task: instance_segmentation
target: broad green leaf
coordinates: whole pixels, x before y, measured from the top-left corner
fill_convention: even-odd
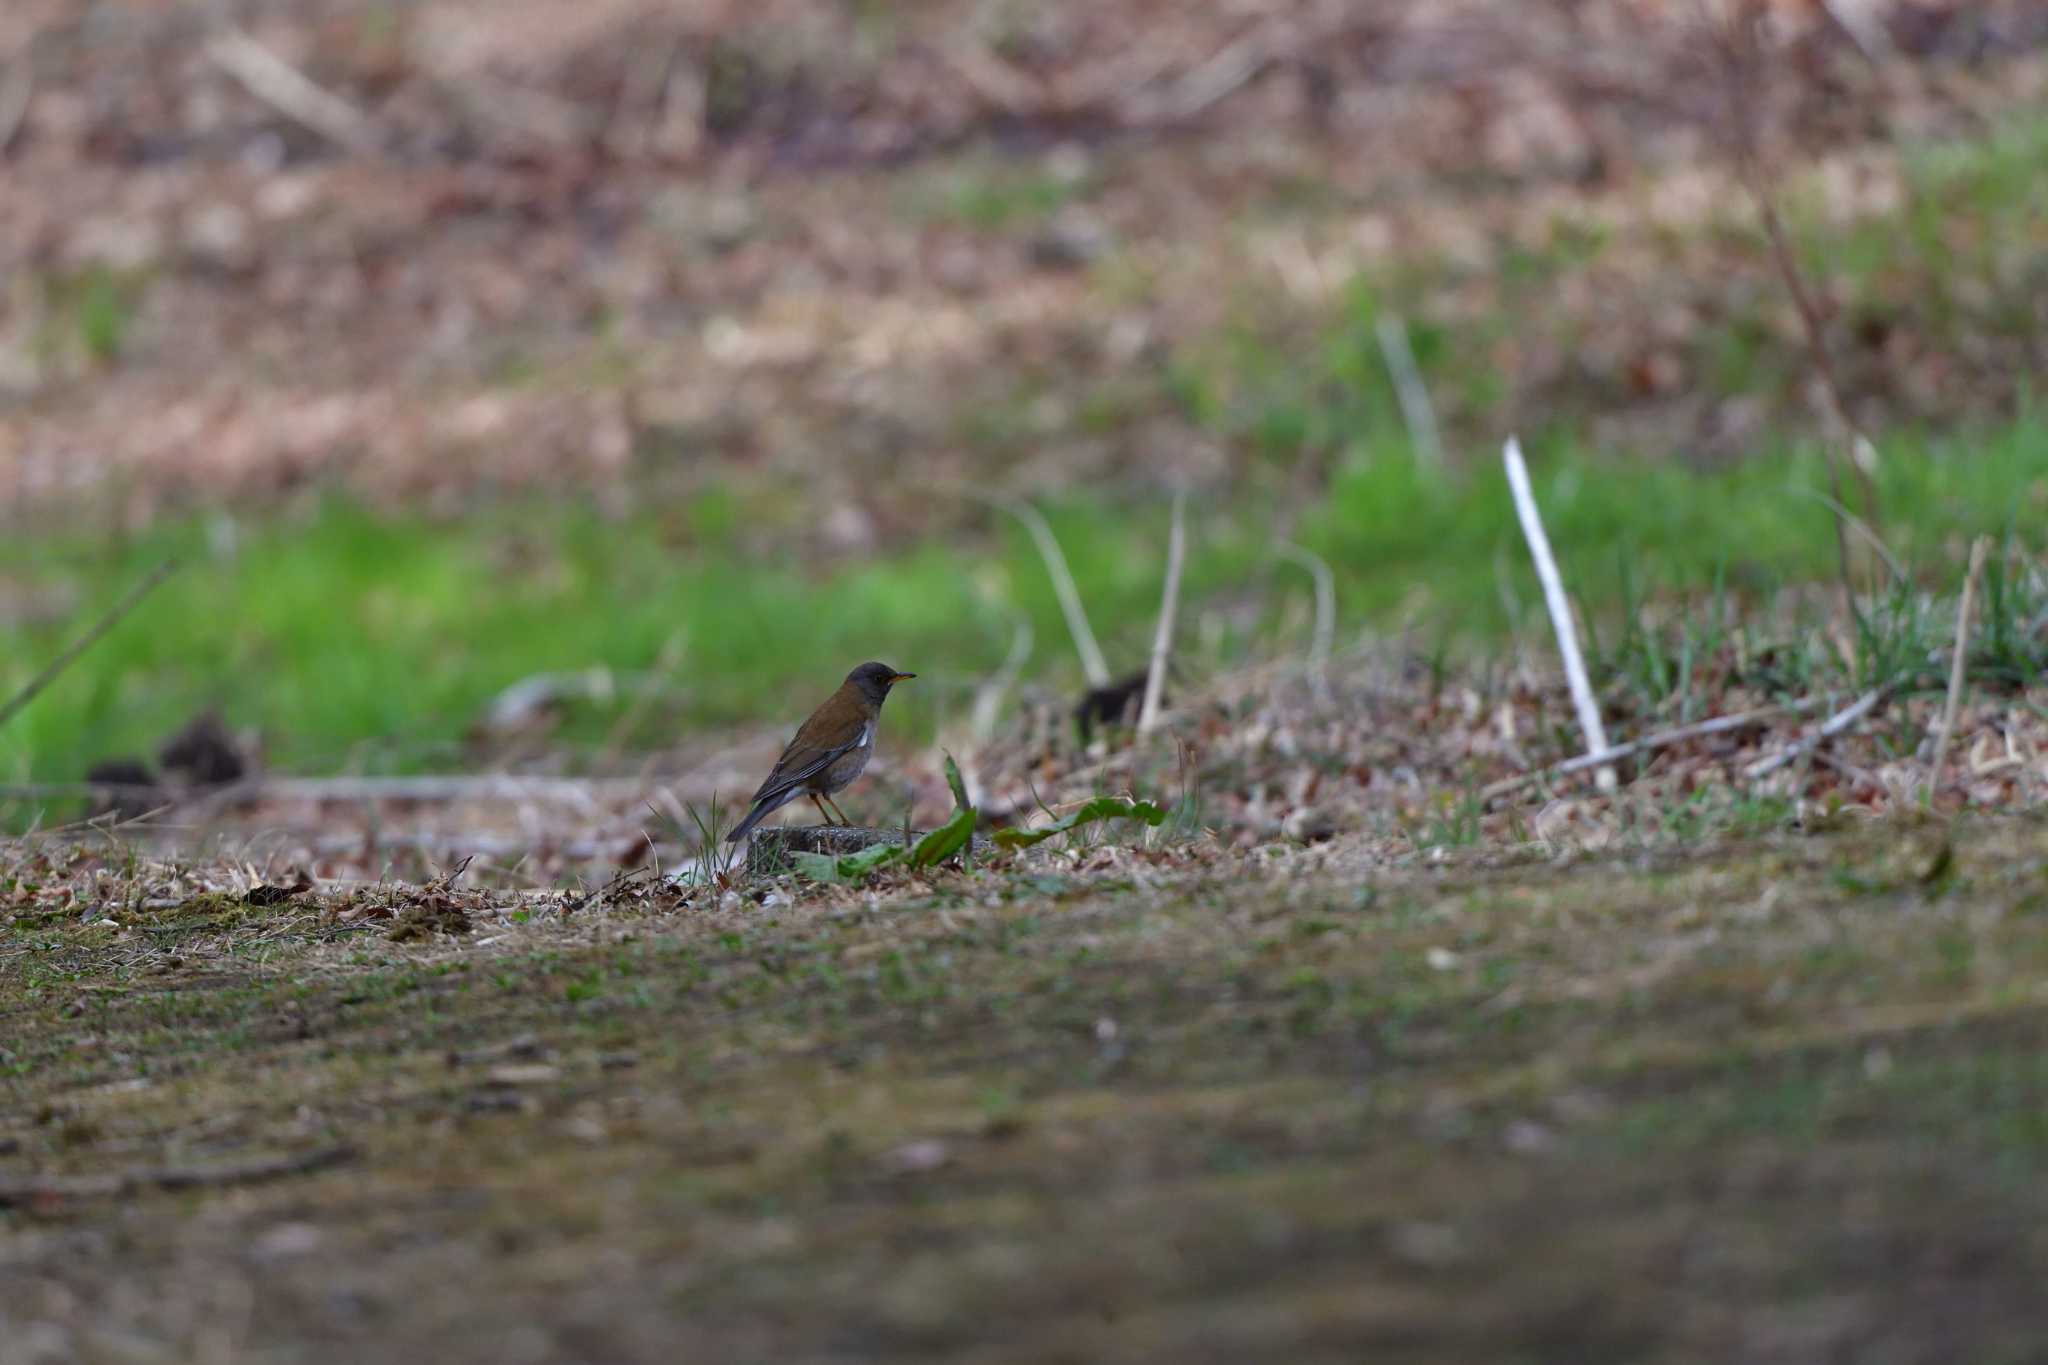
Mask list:
[[[1118,797],[1098,797],[1090,800],[1075,811],[1047,826],[1030,829],[1006,829],[995,832],[994,839],[1000,847],[1011,848],[1027,847],[1084,825],[1110,819],[1135,819],[1156,827],[1166,820],[1166,812],[1155,803]]]
[[[793,853],[792,858],[797,870],[813,880],[831,884],[858,883],[878,869],[904,857],[906,852],[899,844],[877,843],[850,854],[836,856],[805,852]]]
[[[790,853],[791,862],[797,871],[810,880],[827,884],[839,884],[846,880],[839,875],[837,867],[839,859],[831,855],[800,851]]]
[[[971,805],[962,805],[947,823],[927,833],[917,844],[910,856],[911,866],[918,868],[931,867],[954,855],[970,843],[976,825],[977,813]],[[957,778],[957,772],[949,772],[949,777]]]

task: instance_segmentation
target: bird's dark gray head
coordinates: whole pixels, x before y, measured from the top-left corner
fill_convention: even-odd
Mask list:
[[[852,670],[846,678],[846,683],[858,689],[870,704],[879,707],[894,684],[915,677],[913,673],[902,672],[880,662],[867,662]]]

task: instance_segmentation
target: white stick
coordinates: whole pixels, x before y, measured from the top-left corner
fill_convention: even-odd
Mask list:
[[[1567,679],[1589,753],[1599,753],[1609,746],[1582,658],[1579,643],[1563,584],[1538,510],[1518,438],[1510,437],[1504,449],[1505,470],[1524,534],[1530,548],[1557,639]],[[1612,765],[1602,765],[1595,776],[1601,791],[1613,791],[1618,783]]]
[[[1174,499],[1163,597],[1137,730],[1138,735],[1148,734],[1159,725],[1166,668],[1171,652],[1185,549],[1185,493],[1177,493]]]
[[[1006,498],[993,498],[977,495],[1015,517],[1031,536],[1045,565],[1091,688],[1107,687],[1112,681],[1108,665],[1092,631],[1075,582],[1060,546],[1042,515],[1027,502]]]
[[[1334,579],[1328,564],[1320,557],[1292,543],[1281,542],[1274,551],[1279,557],[1304,568],[1313,578],[1315,596],[1315,624],[1311,647],[1310,664],[1317,700],[1325,705],[1330,701],[1329,666],[1333,647],[1335,623]]]
[[[1957,616],[1956,631],[1948,690],[1931,760],[1924,801],[1931,805],[1935,790],[1939,784],[1952,738],[1965,683],[1967,656],[1974,596],[1990,543],[1989,537],[1980,536],[1973,546]]]
[[[354,151],[368,153],[376,151],[378,140],[372,121],[362,111],[315,83],[237,27],[230,26],[207,44],[206,55],[255,95],[300,124]]]
[[[1443,466],[1443,450],[1432,401],[1414,356],[1404,321],[1396,314],[1382,313],[1377,320],[1375,329],[1417,457],[1431,473],[1440,472]]]

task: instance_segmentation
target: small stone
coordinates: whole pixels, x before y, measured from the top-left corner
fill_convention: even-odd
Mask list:
[[[921,1174],[941,1168],[951,1161],[951,1151],[947,1144],[939,1139],[926,1139],[905,1144],[889,1152],[883,1162],[896,1174]]]
[[[256,261],[248,218],[238,207],[224,203],[215,203],[198,208],[187,217],[183,225],[182,238],[186,251],[197,260],[224,270],[237,271],[249,268]]]
[[[306,1255],[318,1249],[322,1239],[321,1230],[314,1224],[303,1222],[288,1222],[276,1226],[258,1237],[254,1249],[260,1257],[279,1259]]]
[[[1315,806],[1303,806],[1292,811],[1282,822],[1282,832],[1287,838],[1305,843],[1321,842],[1334,836],[1337,828],[1336,821],[1327,811]]]
[[[1109,232],[1095,215],[1079,209],[1069,209],[1061,212],[1030,242],[1029,253],[1032,264],[1047,269],[1075,269],[1091,264],[1107,253],[1113,243]]]
[[[577,1115],[567,1120],[563,1126],[564,1133],[576,1141],[591,1145],[597,1145],[609,1140],[609,1131],[602,1121],[589,1115]]]
[[[559,1068],[545,1063],[504,1065],[492,1068],[486,1075],[485,1080],[487,1084],[495,1087],[508,1088],[550,1084],[558,1080],[561,1074]]]
[[[1425,1222],[1411,1222],[1396,1226],[1389,1235],[1389,1249],[1397,1258],[1425,1268],[1438,1269],[1454,1264],[1466,1256],[1463,1241],[1456,1228],[1446,1224]]]

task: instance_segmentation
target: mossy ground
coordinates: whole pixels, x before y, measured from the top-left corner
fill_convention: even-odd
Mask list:
[[[391,942],[387,924],[317,901],[238,913],[213,898],[16,921],[0,942],[0,1171],[43,1178],[215,1164],[345,1142],[360,1153],[348,1166],[271,1183],[102,1199],[17,1195],[0,1260],[7,1342],[79,1359],[396,1359],[1128,1359],[2021,1360],[2038,1347],[2048,1205],[2048,830],[2017,819],[1954,830],[1933,823],[1604,859],[1370,870],[1334,846],[1213,861],[1126,851],[900,884],[881,894],[733,895],[718,909],[474,895],[470,933]]]

